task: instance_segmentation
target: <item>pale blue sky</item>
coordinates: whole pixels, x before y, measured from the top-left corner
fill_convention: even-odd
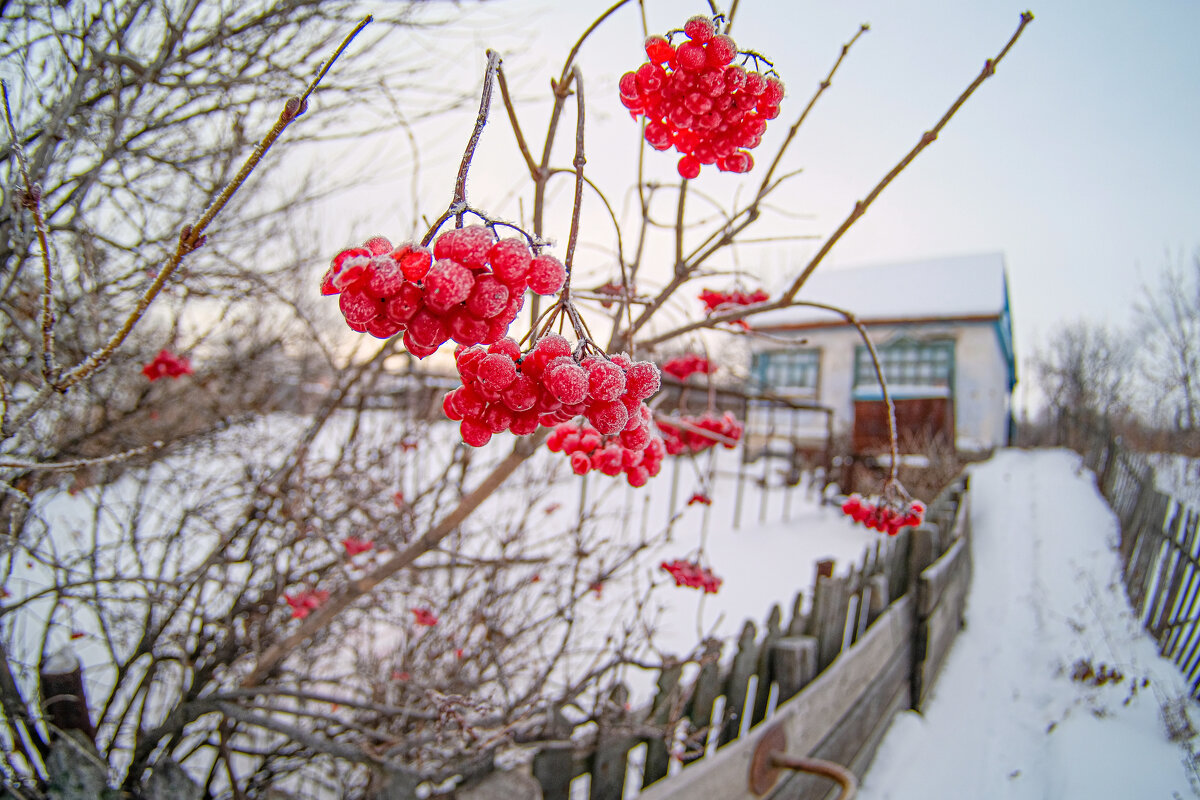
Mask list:
[[[1006,254],[1019,355],[1023,361],[1054,324],[1079,317],[1123,323],[1141,284],[1162,269],[1167,252],[1192,254],[1200,244],[1200,145],[1200,2],[1169,1],[1051,0],[1028,7],[1036,17],[993,78],[985,83],[936,141],[895,181],[827,258],[826,267],[988,251]],[[743,0],[733,33],[739,45],[773,58],[788,90],[781,118],[773,121],[757,157],[772,153],[859,22],[871,23],[789,152],[783,168],[805,170],[779,198],[793,212],[813,215],[807,220],[765,219],[759,234],[787,231],[825,236],[940,116],[1014,32],[1025,5],[1006,2],[950,2],[879,0],[824,2],[758,2]],[[464,85],[479,85],[487,45],[501,50],[513,89],[528,100],[546,99],[548,83],[580,31],[610,3],[497,0],[470,11],[473,24],[424,41],[421,46],[452,52]],[[615,80],[642,60],[639,15],[634,3],[610,18],[579,55],[589,101],[588,171],[619,204],[632,175],[638,131],[616,100]],[[502,113],[487,128],[472,176],[472,201],[498,214],[518,216],[517,193],[524,190],[519,157]],[[473,115],[465,113],[421,128],[421,214],[439,214]],[[742,269],[775,280],[784,264],[805,262],[818,243],[802,242],[789,247],[745,246],[736,255]],[[706,9],[706,3],[646,0],[650,30],[665,30]],[[742,180],[706,170],[695,188],[730,198]],[[531,101],[521,106],[522,123],[540,148],[546,105]],[[588,204],[589,234],[597,248],[608,246],[601,211]],[[652,174],[672,180],[674,157],[653,153]],[[394,205],[389,211],[401,226],[411,224],[411,209]],[[560,138],[556,162],[568,166],[572,140]],[[550,222],[566,233],[568,202]]]

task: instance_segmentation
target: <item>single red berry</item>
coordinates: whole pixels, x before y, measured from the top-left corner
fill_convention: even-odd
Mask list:
[[[668,62],[674,57],[675,51],[666,38],[659,35],[651,35],[645,39],[645,51],[649,59],[653,62],[661,64]]]
[[[591,404],[585,413],[586,418],[592,423],[600,434],[607,435],[612,435],[621,433],[628,421],[628,412],[624,404],[619,401],[598,401]]]
[[[582,475],[586,474],[591,468],[591,463],[588,456],[580,452],[573,452],[570,457],[570,465],[575,474]]]
[[[466,302],[467,309],[476,316],[482,319],[494,317],[501,313],[507,305],[510,292],[508,288],[493,275],[485,273],[477,277]]]
[[[367,290],[376,297],[385,300],[397,295],[405,282],[405,277],[398,263],[388,255],[373,258],[367,278]]]
[[[498,353],[492,353],[485,356],[480,362],[477,370],[478,380],[495,390],[499,391],[509,386],[517,377],[517,369],[513,360],[506,355]]]
[[[626,373],[626,396],[636,400],[644,400],[657,392],[661,384],[661,375],[658,367],[651,362],[642,361],[633,363]]]
[[[724,67],[732,62],[737,53],[737,45],[731,37],[721,34],[712,37],[705,45],[707,63],[710,67],[717,68]]]
[[[693,179],[699,176],[701,168],[701,163],[699,159],[692,155],[686,155],[681,157],[677,166],[678,172],[684,179]]]
[[[624,394],[626,386],[626,377],[625,372],[620,366],[600,356],[591,356],[581,364],[588,374],[589,388],[589,396],[596,401],[608,401],[615,400]]]
[[[398,294],[387,301],[384,306],[384,310],[387,317],[394,322],[400,324],[407,324],[423,305],[424,291],[415,284],[406,282],[401,288]]]
[[[624,74],[619,81],[619,89],[620,93],[623,98],[637,98],[639,95],[639,88],[636,73],[631,71]]]
[[[369,239],[364,243],[364,248],[368,250],[373,256],[389,253],[392,249],[392,245],[389,240],[381,236],[377,236]]]
[[[469,417],[464,417],[460,423],[460,432],[462,440],[467,444],[474,447],[481,447],[487,444],[490,440],[493,434],[487,425],[477,418]]]
[[[543,376],[543,381],[548,390],[562,403],[571,405],[583,402],[587,398],[588,384],[588,377],[586,372],[578,365],[568,359],[568,363],[549,364]]]
[[[503,404],[496,403],[488,406],[482,418],[482,422],[492,434],[498,434],[508,431],[514,419],[514,413]]]
[[[533,258],[529,264],[528,279],[529,288],[538,295],[551,295],[557,293],[564,284],[566,275],[565,266],[556,257],[546,254],[542,254]]]
[[[685,34],[693,41],[702,44],[712,38],[715,33],[716,28],[712,19],[701,15],[697,15],[688,19],[683,28]]]
[[[510,337],[505,337],[490,345],[487,349],[487,353],[500,353],[506,355],[514,361],[518,361],[521,355],[520,347],[515,340]]]
[[[510,287],[519,287],[522,291],[525,287],[526,277],[532,255],[527,244],[523,239],[515,238],[506,238],[495,243],[488,252],[488,259],[495,275],[501,282]]]
[[[697,72],[704,68],[707,62],[707,57],[704,48],[694,41],[688,41],[680,44],[676,51],[676,56],[681,70],[692,72]]]
[[[537,387],[533,379],[524,375],[517,375],[515,379],[505,388],[501,392],[501,399],[513,412],[523,412],[533,409],[537,401]]]
[[[469,269],[454,260],[443,259],[435,262],[424,281],[426,290],[425,301],[427,306],[438,311],[443,312],[466,299],[475,283],[474,277]]]
[[[402,244],[391,253],[391,257],[398,263],[406,279],[413,282],[422,280],[428,272],[432,264],[432,253],[426,248],[412,244]]]
[[[341,293],[339,300],[339,306],[347,322],[362,325],[366,325],[383,311],[383,305],[376,299],[370,296],[366,291],[356,290],[348,290]]]
[[[781,102],[785,93],[783,84],[777,77],[770,77],[765,80],[765,85],[760,99],[765,101],[771,105],[778,106]]]

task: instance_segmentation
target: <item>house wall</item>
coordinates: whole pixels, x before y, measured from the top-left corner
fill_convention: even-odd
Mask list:
[[[990,321],[952,324],[929,323],[868,327],[873,343],[880,346],[901,335],[915,339],[942,337],[955,339],[955,418],[958,448],[965,450],[982,450],[1004,445],[1007,439],[1010,397],[1007,387],[1007,366],[998,342],[994,326]],[[862,341],[857,331],[849,326],[793,332],[773,332],[773,338],[805,339],[801,346],[821,349],[820,371],[816,401],[834,409],[836,433],[849,433],[853,423],[853,393],[855,350]],[[778,348],[778,344],[764,345],[761,349]]]

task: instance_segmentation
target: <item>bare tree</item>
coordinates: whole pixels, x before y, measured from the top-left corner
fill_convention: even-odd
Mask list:
[[[1190,269],[1182,264],[1169,265],[1159,274],[1157,286],[1144,285],[1141,299],[1135,306],[1135,327],[1139,344],[1139,366],[1154,398],[1155,414],[1179,434],[1194,435],[1200,427],[1200,252],[1193,256]]]
[[[9,784],[25,796],[42,797],[70,770],[138,797],[172,781],[194,796],[262,798],[278,788],[306,796],[408,797],[420,786],[490,769],[498,754],[533,744],[573,750],[575,723],[662,740],[664,726],[634,715],[620,700],[628,671],[702,659],[708,648],[668,655],[655,649],[653,591],[669,582],[638,560],[666,540],[671,526],[634,525],[625,487],[593,474],[580,484],[576,516],[556,515],[543,493],[568,474],[565,458],[542,447],[547,430],[487,448],[468,447],[454,426],[429,422],[427,375],[416,375],[396,335],[340,360],[302,295],[260,268],[260,241],[292,235],[262,181],[229,211],[240,220],[206,242],[196,209],[217,207],[252,174],[263,149],[299,119],[297,142],[330,134],[312,121],[365,106],[380,77],[377,61],[354,57],[329,75],[333,91],[315,96],[317,62],[353,26],[351,5],[294,2],[235,11],[222,4],[4,6],[7,55],[21,58],[28,79],[14,95],[14,138],[4,155],[18,205],[5,213],[4,417],[10,534],[0,565],[6,597],[0,612],[0,755]],[[468,215],[544,246],[550,182],[573,183],[564,257],[565,283],[541,316],[535,304],[528,337],[535,341],[555,325],[576,337],[571,359],[648,353],[694,331],[745,332],[738,320],[795,304],[807,278],[854,222],[940,131],[1002,59],[1032,17],[1023,14],[1017,32],[955,102],[862,200],[776,299],[720,305],[704,318],[663,324],[662,310],[699,282],[769,207],[768,199],[788,177],[782,156],[864,28],[830,53],[834,63],[743,203],[698,212],[688,178],[668,187],[634,176],[638,208],[628,224],[585,173],[586,101],[576,42],[551,86],[553,105],[540,161],[534,158],[496,54],[489,55],[480,107],[450,202],[420,240],[429,245],[444,225],[461,228]],[[495,86],[499,87],[513,134],[529,168],[532,232],[483,211],[466,198],[467,176]],[[293,331],[338,369],[311,409],[233,420],[227,396],[246,382],[268,393]],[[123,446],[145,442],[143,414],[176,412],[179,425],[206,391],[225,431],[189,440],[143,469],[108,473]],[[570,285],[585,190],[598,195],[614,227],[607,294],[590,295]],[[130,374],[163,344],[204,356],[213,369],[167,384],[130,381]],[[675,268],[656,288],[641,242],[665,234],[674,244]],[[76,494],[40,476],[96,470]],[[85,677],[72,692],[44,691],[79,662]],[[36,81],[38,58],[51,66],[45,92]],[[261,410],[270,406],[257,395],[231,407]],[[573,154],[555,156],[554,143],[573,136]],[[608,320],[607,342],[593,338],[589,326]],[[77,711],[71,723],[52,712],[66,703]],[[371,404],[390,395],[401,399],[382,411]],[[603,595],[605,614],[586,615]],[[575,129],[559,124],[573,109]]]
[[[1043,349],[1035,357],[1034,366],[1054,419],[1073,417],[1089,424],[1108,424],[1121,421],[1131,412],[1132,371],[1135,353],[1128,339],[1105,326],[1083,321],[1063,325],[1051,335]]]

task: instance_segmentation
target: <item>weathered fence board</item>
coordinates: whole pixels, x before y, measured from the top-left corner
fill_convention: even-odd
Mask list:
[[[767,728],[782,724],[785,729],[788,753],[809,754],[822,742],[828,730],[828,720],[842,720],[896,659],[902,658],[906,648],[911,647],[913,612],[910,598],[906,596],[895,603],[867,632],[857,645],[841,655],[835,669],[826,669],[796,696],[779,707],[769,723],[753,729],[745,736],[721,749],[711,757],[695,763],[670,779],[649,787],[641,796],[645,800],[684,796],[692,800],[735,800],[755,798],[750,791],[748,779],[750,763],[756,745]]]
[[[915,658],[919,667],[914,671],[913,692],[913,705],[918,710],[923,710],[937,674],[945,660],[961,627],[969,584],[969,573],[966,567],[966,558],[960,555],[953,563],[951,570],[942,570],[950,576],[939,596],[939,602],[924,615],[919,614],[920,621],[917,633]]]
[[[809,755],[844,765],[861,775],[869,764],[895,714],[911,707],[910,668],[912,653],[910,641],[895,652],[885,669],[865,690],[846,716],[833,723],[827,736]],[[771,800],[819,800],[829,794],[833,785],[829,779],[800,773],[783,778],[770,796]]]

